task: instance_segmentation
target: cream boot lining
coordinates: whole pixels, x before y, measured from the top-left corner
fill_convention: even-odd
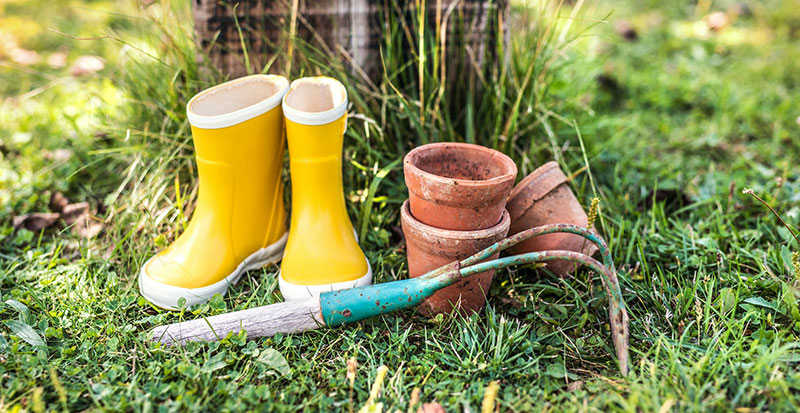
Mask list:
[[[285,104],[296,110],[311,113],[325,112],[335,108],[345,101],[346,97],[346,91],[341,83],[329,79],[321,78],[308,78],[295,81],[285,99]]]
[[[198,96],[190,106],[189,110],[198,116],[215,116],[224,115],[255,105],[272,97],[284,89],[280,79],[260,77],[253,77],[240,81],[236,81],[208,91]]]

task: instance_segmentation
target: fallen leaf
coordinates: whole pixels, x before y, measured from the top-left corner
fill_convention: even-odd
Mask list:
[[[103,230],[104,226],[102,223],[95,221],[88,216],[87,219],[81,222],[79,222],[72,228],[72,232],[81,237],[86,238],[93,238],[99,234]]]
[[[89,213],[89,206],[88,202],[78,202],[80,203],[68,204],[62,207],[62,216],[67,225],[71,226],[80,220],[88,217]]]
[[[44,157],[49,160],[57,162],[64,162],[68,160],[72,157],[73,152],[70,149],[57,149],[53,151],[48,151],[44,152]]]
[[[263,363],[268,367],[274,370],[282,375],[287,375],[290,371],[290,367],[288,363],[282,354],[278,351],[272,348],[268,348],[261,351],[256,361]]]
[[[710,30],[715,31],[723,30],[722,29],[729,25],[730,20],[726,13],[722,12],[715,12],[706,16],[705,20]]]
[[[581,389],[583,386],[584,382],[579,380],[580,381],[574,381],[570,382],[567,386],[568,391],[575,391]]]
[[[103,60],[96,56],[81,56],[75,60],[70,69],[70,73],[74,76],[78,77],[95,73],[101,70],[105,67]]]
[[[676,403],[676,399],[667,399],[662,405],[659,410],[659,413],[665,413],[670,412],[673,407]],[[738,408],[737,411],[739,411]]]
[[[55,212],[62,212],[65,207],[69,204],[69,200],[60,192],[54,192],[51,196],[49,204],[50,209]]]
[[[18,48],[18,45],[15,37],[9,32],[4,31],[0,31],[0,57],[4,57],[7,51],[9,51]]]
[[[114,253],[116,249],[116,245],[111,245],[103,251],[101,255],[100,255],[102,259],[106,260],[110,260]]]
[[[622,20],[617,23],[615,27],[617,33],[627,41],[634,41],[638,40],[638,34],[635,28],[631,24],[626,21]]]
[[[63,68],[66,64],[67,57],[66,53],[60,52],[56,52],[48,56],[47,63],[52,68]]]
[[[10,51],[9,56],[11,60],[18,64],[25,66],[32,65],[38,63],[41,59],[37,52],[19,48],[17,48]]]
[[[515,299],[507,298],[503,297],[499,297],[500,303],[504,305],[509,305],[515,308],[521,308],[523,304],[519,301]]]
[[[227,366],[226,357],[226,353],[220,353],[210,358],[210,359],[205,362],[201,368],[202,372],[210,373]]]
[[[41,337],[32,327],[27,324],[17,320],[11,320],[4,323],[10,330],[11,328],[12,333],[31,345],[44,348],[45,344]]]
[[[14,133],[11,137],[12,142],[16,144],[22,144],[30,142],[33,136],[32,133],[28,132],[23,132],[19,131]]]
[[[13,219],[13,226],[15,230],[24,229],[35,232],[41,231],[43,229],[48,228],[56,223],[60,216],[60,213],[48,213],[39,212],[16,216]]]
[[[359,409],[358,413],[382,413],[383,411],[383,406],[382,402],[378,402],[378,403],[373,402],[369,404],[364,406],[360,409]]]
[[[434,402],[432,403],[424,403],[417,411],[417,413],[446,413],[446,411],[441,404]]]
[[[80,203],[69,204],[63,207],[61,215],[67,225],[71,227],[71,231],[75,234],[84,238],[92,238],[99,234],[103,228],[103,224],[92,219],[89,208],[88,202],[78,202]]]
[[[350,387],[353,388],[356,374],[357,366],[358,365],[356,357],[350,357],[347,362],[347,372],[346,376],[350,384]]]

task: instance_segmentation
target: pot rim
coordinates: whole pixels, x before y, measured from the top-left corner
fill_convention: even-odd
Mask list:
[[[509,212],[505,209],[499,222],[495,225],[491,227],[483,229],[465,231],[444,229],[428,225],[416,219],[411,213],[409,200],[405,200],[401,209],[401,214],[403,221],[409,225],[411,229],[417,232],[423,233],[428,236],[442,239],[463,240],[473,240],[490,238],[503,231],[508,231],[511,221]]]
[[[407,171],[424,179],[438,183],[445,184],[456,184],[460,186],[475,187],[495,185],[509,180],[513,182],[518,172],[517,167],[513,160],[508,156],[500,151],[479,145],[457,142],[438,142],[418,146],[407,153],[404,158],[404,167]],[[475,180],[454,178],[450,178],[425,171],[416,166],[414,161],[422,154],[432,149],[442,147],[455,147],[461,150],[467,150],[479,152],[489,155],[488,159],[496,159],[506,170],[505,174],[484,180]]]

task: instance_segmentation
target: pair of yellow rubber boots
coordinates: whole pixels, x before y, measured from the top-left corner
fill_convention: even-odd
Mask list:
[[[280,290],[287,301],[307,298],[322,292],[370,284],[372,279],[371,268],[357,242],[345,205],[342,180],[342,147],[346,123],[347,93],[343,85],[334,79],[323,77],[302,78],[290,83],[285,77],[274,75],[253,75],[234,80],[200,92],[187,103],[187,111],[195,147],[199,181],[198,205],[185,232],[166,249],[149,259],[140,270],[139,285],[142,296],[161,308],[176,309],[183,297],[187,306],[207,301],[216,293],[225,294],[229,285],[236,283],[244,272],[283,260],[279,277]],[[292,190],[292,207],[290,231],[286,230],[281,175],[285,135],[288,141]]]

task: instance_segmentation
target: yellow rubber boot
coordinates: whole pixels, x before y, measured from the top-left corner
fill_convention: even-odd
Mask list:
[[[255,75],[241,78],[210,88],[194,96],[186,106],[193,136],[199,179],[199,190],[197,204],[189,225],[173,244],[146,262],[139,272],[139,287],[143,296],[158,307],[175,309],[181,297],[185,298],[187,306],[207,301],[216,293],[225,294],[229,285],[236,283],[243,273],[280,260],[287,240],[281,176],[284,142],[283,115],[280,103],[290,84],[285,77],[272,75]]]
[[[372,280],[371,268],[356,240],[353,227],[346,211],[342,179],[342,159],[343,137],[346,126],[347,94],[343,85],[335,79],[322,77],[295,79],[283,100],[283,106],[289,151],[292,192],[292,208],[289,238],[281,267],[279,281],[280,289],[286,300],[297,300],[317,295],[323,292],[370,284]]]

